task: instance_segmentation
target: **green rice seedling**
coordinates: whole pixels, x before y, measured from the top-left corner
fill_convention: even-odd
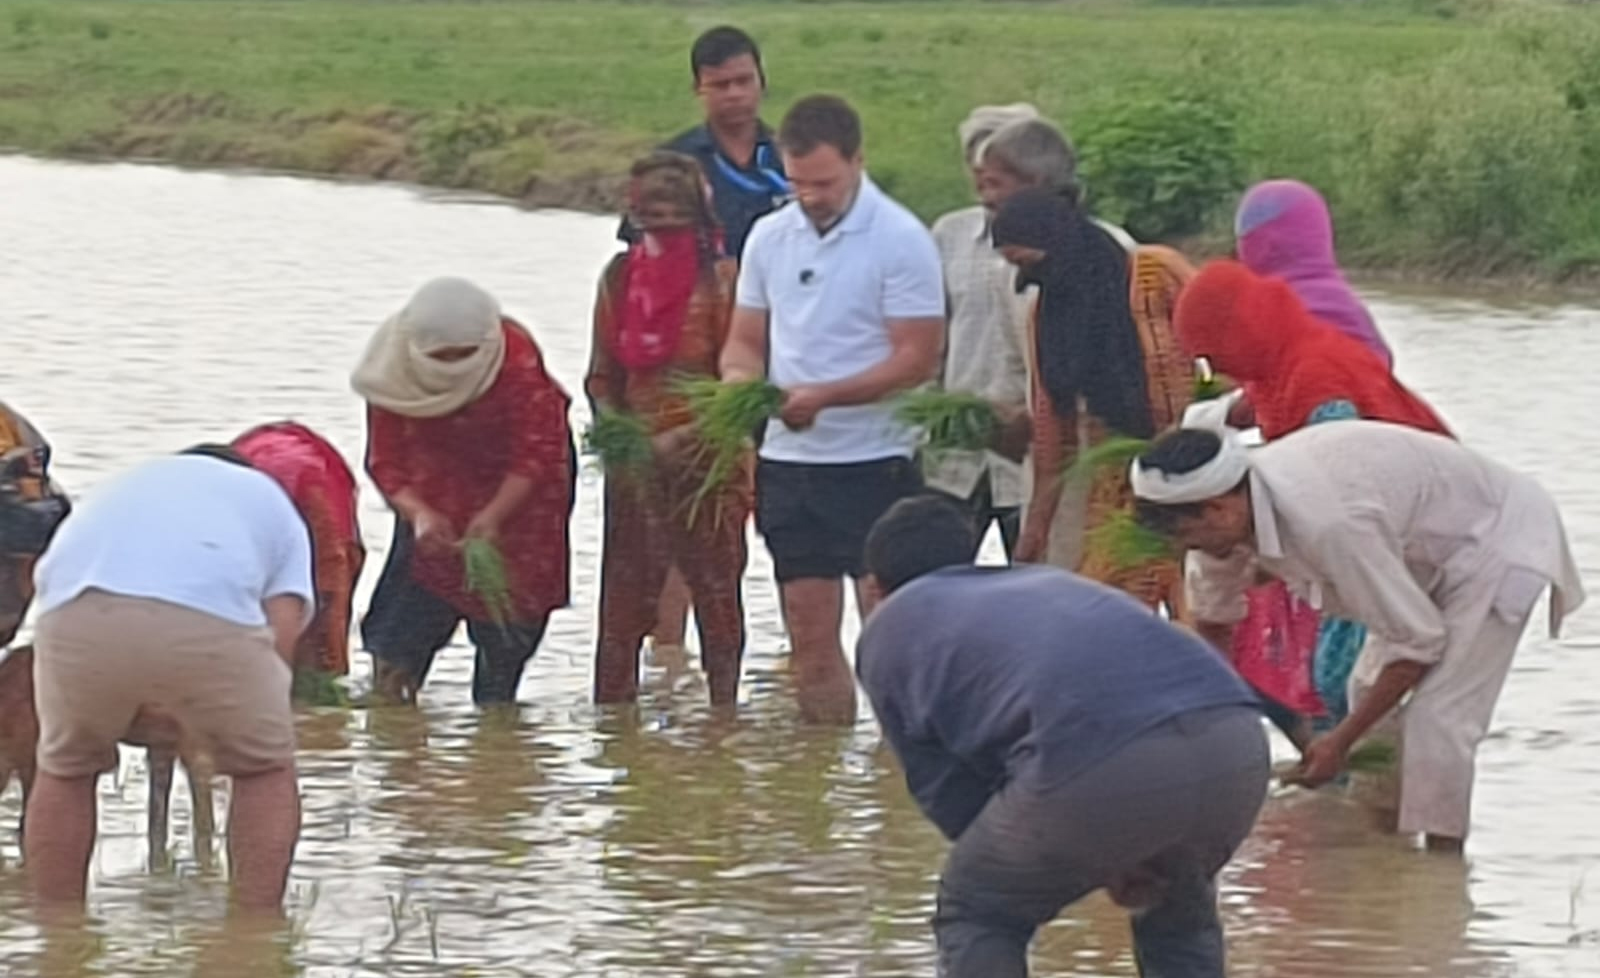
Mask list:
[[[990,403],[970,393],[946,391],[932,388],[924,388],[906,393],[899,399],[895,414],[902,423],[921,430],[924,450],[935,457],[944,452],[982,450],[991,445],[998,428],[998,420]]]
[[[675,389],[686,398],[694,418],[700,445],[700,461],[706,462],[706,474],[691,503],[688,520],[693,523],[703,502],[717,493],[734,473],[757,425],[779,413],[783,403],[783,391],[764,379],[730,384],[708,377],[685,377],[676,382]]]
[[[1149,449],[1152,444],[1151,440],[1115,435],[1098,444],[1078,453],[1063,477],[1070,482],[1089,482],[1103,469],[1113,466],[1125,472],[1135,458]]]
[[[293,673],[291,697],[296,704],[312,707],[347,707],[353,704],[348,693],[334,674],[317,669],[306,669],[296,668]]]
[[[1110,514],[1086,535],[1086,542],[1092,550],[1103,553],[1118,570],[1132,569],[1152,562],[1171,559],[1175,552],[1172,541],[1137,522],[1132,513],[1118,509]]]
[[[512,608],[509,580],[503,555],[495,544],[482,538],[468,538],[462,545],[466,590],[484,603],[492,621],[504,627],[510,619]]]
[[[1351,772],[1374,773],[1386,773],[1392,770],[1398,761],[1398,751],[1394,743],[1384,740],[1371,740],[1358,745],[1348,756],[1346,766]]]
[[[642,418],[630,412],[603,408],[598,410],[584,436],[583,452],[598,458],[601,467],[607,474],[637,477],[648,474],[654,461],[649,424]]]

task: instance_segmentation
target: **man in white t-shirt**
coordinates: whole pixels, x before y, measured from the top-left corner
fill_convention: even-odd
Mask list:
[[[721,359],[723,379],[736,382],[768,375],[787,395],[780,417],[767,425],[757,473],[757,524],[772,554],[793,654],[801,711],[812,721],[849,723],[855,715],[855,685],[840,642],[844,577],[862,578],[864,541],[874,522],[897,500],[920,491],[921,478],[912,460],[916,435],[895,419],[891,396],[932,379],[938,369],[944,337],[944,293],[937,247],[919,219],[878,189],[864,173],[859,116],[836,96],[810,96],[794,104],[778,130],[778,143],[796,201],[757,222],[746,243],[730,335]]]
[[[289,670],[296,641],[315,607],[309,533],[288,495],[273,480],[224,446],[201,446],[179,455],[147,462],[97,490],[64,522],[36,568],[35,696],[40,726],[38,774],[28,805],[24,846],[34,891],[43,904],[82,904],[94,841],[96,777],[117,764],[117,744],[144,710],[175,720],[186,742],[215,761],[217,771],[234,778],[227,839],[236,900],[241,909],[270,909],[280,906],[300,822]]]

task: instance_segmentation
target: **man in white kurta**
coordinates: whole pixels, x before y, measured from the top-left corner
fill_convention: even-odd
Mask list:
[[[1365,623],[1371,635],[1352,683],[1352,713],[1307,749],[1295,780],[1314,787],[1336,778],[1357,741],[1398,707],[1402,742],[1399,831],[1425,834],[1437,848],[1457,848],[1468,832],[1476,747],[1483,739],[1521,634],[1540,595],[1549,587],[1551,635],[1585,597],[1555,502],[1532,478],[1508,469],[1447,438],[1378,422],[1348,421],[1303,429],[1264,447],[1248,449],[1229,430],[1183,430],[1167,435],[1132,466],[1141,520],[1197,551],[1189,575],[1191,607],[1200,622],[1231,623],[1243,616],[1243,592],[1259,571],[1280,578],[1320,610]]]

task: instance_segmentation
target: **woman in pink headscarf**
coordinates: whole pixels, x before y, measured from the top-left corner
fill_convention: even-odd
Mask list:
[[[1355,295],[1337,264],[1331,218],[1326,202],[1314,188],[1295,180],[1274,180],[1255,184],[1243,197],[1236,213],[1235,226],[1238,259],[1254,273],[1285,279],[1312,315],[1364,344],[1392,369],[1393,356],[1364,305]]]

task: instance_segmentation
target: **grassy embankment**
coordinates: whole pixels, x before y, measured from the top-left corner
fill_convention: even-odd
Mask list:
[[[1295,174],[1324,188],[1336,209],[1346,256],[1355,263],[1445,274],[1525,270],[1557,275],[1600,261],[1600,13],[1528,2],[1222,5],[909,3],[620,4],[585,2],[412,3],[203,0],[0,0],[0,144],[45,154],[155,158],[195,164],[237,164],[410,180],[488,190],[534,203],[596,208],[612,206],[629,155],[695,120],[686,67],[686,45],[699,30],[725,20],[745,26],[765,44],[772,80],[770,117],[799,94],[826,89],[849,95],[864,111],[873,173],[927,217],[968,200],[955,144],[954,125],[974,103],[1029,100],[1073,129],[1092,155],[1091,134],[1110,132],[1128,100],[1194,97],[1231,120],[1237,180]],[[1210,226],[1225,229],[1227,202],[1219,199]],[[1153,169],[1191,165],[1176,159],[1135,161]]]

